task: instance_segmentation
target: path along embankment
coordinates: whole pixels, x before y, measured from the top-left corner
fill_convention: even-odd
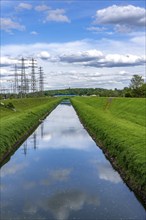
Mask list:
[[[146,184],[145,186],[146,178],[146,113],[146,100],[139,98],[109,98],[87,97],[76,97],[71,100],[74,107],[81,121],[96,142],[103,150],[105,154],[112,163],[114,167],[118,170],[122,177],[132,190],[135,192],[146,206]]]
[[[40,124],[42,119],[46,117],[59,103],[62,100],[59,98],[26,98],[22,99],[14,99],[1,101],[0,110],[0,163],[1,163],[25,140],[27,136],[33,132],[36,127]]]

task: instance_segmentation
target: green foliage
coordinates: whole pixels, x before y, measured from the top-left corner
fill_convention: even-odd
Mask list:
[[[144,82],[144,78],[143,80],[142,76],[137,75],[133,75],[133,77],[132,77],[129,89],[131,97],[146,97],[146,84]]]
[[[13,147],[15,143],[23,137],[28,131],[30,129],[34,126],[38,125],[39,121],[39,119],[43,117],[46,114],[52,111],[61,100],[60,98],[28,98],[26,99],[13,99],[13,105],[15,105],[16,111],[11,111],[10,109],[6,108],[0,108],[0,118],[1,116],[0,125],[0,149],[1,153],[0,155],[0,159],[1,161],[4,155],[4,154],[12,150]],[[3,102],[6,106],[10,106],[10,101],[8,100],[4,100]]]
[[[4,107],[11,109],[15,109],[15,108],[12,102],[10,102]]]
[[[145,83],[139,88],[141,92],[141,97],[145,97],[146,99],[146,83]]]
[[[71,88],[59,90],[55,90],[45,91],[44,94],[46,96],[65,95],[69,95],[86,96],[90,96],[94,95],[100,97],[146,97],[146,87],[142,78],[142,76],[137,75],[133,75],[133,78],[132,76],[130,87],[126,87],[123,89],[116,89],[118,88],[112,89],[94,88]]]
[[[82,97],[76,97],[72,98],[72,102],[81,120],[90,133],[96,140],[99,145],[104,147],[105,150],[107,150],[112,158],[115,158],[117,164],[123,171],[127,180],[131,180],[133,189],[140,189],[146,195],[145,181],[146,175],[145,166],[146,168],[146,158],[145,154],[146,150],[146,140],[145,136],[146,130],[146,100],[141,98],[112,98]]]
[[[132,77],[130,86],[132,89],[136,89],[142,86],[144,82],[144,78],[143,80],[142,76],[138,75],[133,75],[133,77]]]
[[[133,97],[146,97],[146,83],[143,83],[145,84],[141,84],[143,85],[134,89],[133,88],[131,92],[132,96]]]
[[[59,90],[55,90],[45,91],[44,94],[45,96],[49,96],[62,95],[70,95],[85,96],[89,96],[94,95],[102,97],[110,97],[110,96],[114,97],[123,96],[122,91],[123,90],[113,89],[115,90],[109,89],[111,90],[100,88],[71,88],[67,89]]]

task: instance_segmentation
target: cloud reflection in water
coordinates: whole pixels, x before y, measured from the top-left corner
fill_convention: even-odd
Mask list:
[[[28,163],[26,163],[22,162],[24,163],[19,164],[21,163],[14,163],[10,165],[12,166],[7,166],[7,163],[3,168],[2,166],[1,173],[1,178],[6,176],[9,175],[13,175],[21,171],[27,167],[28,167]]]
[[[110,163],[106,160],[103,162],[102,160],[102,162],[94,160],[92,162],[97,170],[98,170],[98,175],[100,179],[111,182],[117,184],[115,183],[119,183],[123,181],[122,180],[119,174],[116,170],[114,170]]]
[[[67,192],[60,192],[54,195],[48,200],[45,209],[49,208],[55,219],[60,220],[65,220],[69,219],[70,212],[75,211],[81,210],[82,209],[84,205],[93,205],[97,207],[99,205],[99,201],[97,197],[89,195],[88,195],[84,192],[76,190],[75,191],[74,189]]]
[[[40,127],[44,129],[38,129],[38,133],[36,132],[38,136],[37,140],[38,139],[41,139],[40,143],[38,147],[40,150],[49,149],[57,149],[55,150],[62,149],[70,149],[81,150],[85,150],[85,151],[90,149],[91,141],[91,137],[87,135],[87,132],[83,127],[78,119],[74,110],[71,106],[69,106],[65,105],[65,106],[62,105],[57,107],[49,117],[44,121]]]
[[[97,208],[100,204],[99,199],[96,197],[92,195],[90,195],[84,192],[77,189],[71,189],[68,191],[56,192],[50,197],[49,198],[43,197],[42,200],[34,202],[28,201],[25,205],[23,211],[28,214],[32,213],[34,219],[35,216],[37,220],[38,218],[39,213],[45,212],[45,217],[47,214],[49,220],[53,218],[50,218],[51,215],[52,214],[55,220],[68,220],[70,216],[71,212],[75,217],[76,214],[74,213],[84,208],[85,205],[91,205]]]
[[[45,185],[48,186],[55,183],[59,181],[59,182],[66,181],[68,180],[70,175],[72,171],[72,169],[60,169],[62,168],[59,169],[50,171],[48,177],[42,180],[41,179],[41,183],[40,181],[41,185]]]

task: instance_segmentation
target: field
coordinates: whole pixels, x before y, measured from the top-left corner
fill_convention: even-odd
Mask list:
[[[0,110],[0,161],[2,161],[6,154],[11,151],[16,143],[23,139],[24,136],[31,130],[39,124],[41,118],[53,110],[60,101],[60,99],[58,98],[28,98],[26,99],[21,99],[3,100],[1,101]],[[14,110],[13,108],[14,105]]]
[[[145,185],[146,177],[146,116],[146,99],[138,98],[108,98],[86,97],[76,97],[72,99],[72,103],[75,108],[80,119],[91,135],[95,140],[100,147],[101,147],[117,169],[118,169],[122,176],[133,190],[144,199],[146,198],[146,189]]]

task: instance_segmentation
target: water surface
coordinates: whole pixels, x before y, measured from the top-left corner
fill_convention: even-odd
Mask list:
[[[24,219],[28,220],[71,220],[75,219],[90,220],[143,220],[146,218],[144,209],[135,196],[123,182],[119,175],[113,168],[102,152],[88,134],[81,124],[72,106],[68,105],[59,105],[43,122],[36,130],[22,145],[11,158],[9,162],[2,167],[1,172],[1,219],[6,220],[20,220]]]

